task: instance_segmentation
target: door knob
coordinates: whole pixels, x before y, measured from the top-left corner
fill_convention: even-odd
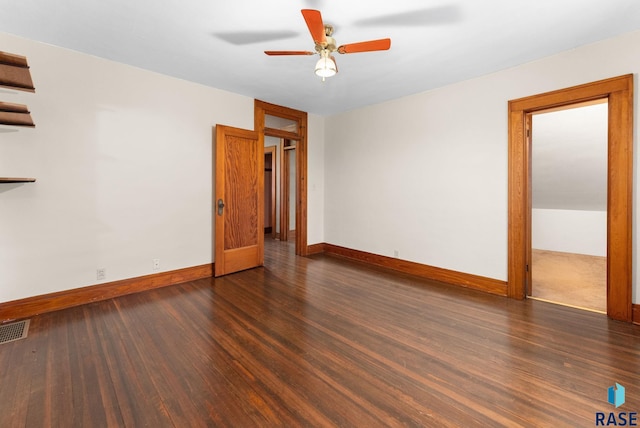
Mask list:
[[[223,210],[225,205],[222,199],[218,199],[217,204],[218,211],[218,215],[221,216],[223,215]]]

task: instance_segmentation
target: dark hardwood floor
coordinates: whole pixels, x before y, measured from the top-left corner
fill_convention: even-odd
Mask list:
[[[0,427],[184,427],[207,426],[252,427],[342,426],[347,427],[409,426],[595,426],[595,412],[640,411],[640,327],[609,320],[604,316],[536,301],[516,301],[401,275],[332,257],[296,258],[287,244],[269,240],[265,267],[223,277],[196,281],[34,317],[27,339],[0,345]],[[607,402],[607,388],[617,382],[626,387],[626,403],[617,409]]]

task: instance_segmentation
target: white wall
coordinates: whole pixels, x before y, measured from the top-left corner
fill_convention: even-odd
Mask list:
[[[37,184],[0,185],[0,302],[94,284],[96,267],[106,267],[108,281],[152,273],[151,259],[160,258],[162,271],[212,262],[211,126],[218,123],[253,129],[253,100],[245,97],[0,33],[2,50],[28,56],[36,87],[36,94],[0,91],[0,100],[29,104],[37,129],[0,129],[0,176],[36,176]],[[388,256],[398,249],[400,258],[503,280],[507,277],[507,100],[601,79],[640,71],[640,31],[476,79],[327,118],[309,115],[308,243],[328,242]],[[640,302],[636,273],[639,259],[634,231],[634,303]],[[634,207],[639,188],[635,175]],[[636,100],[635,123],[639,124]]]
[[[326,121],[325,184],[325,239],[330,243],[389,256],[398,249],[400,258],[440,267],[502,280],[507,280],[507,144],[507,101],[514,99],[602,79],[640,71],[640,32],[635,32],[493,74],[431,91],[329,117]],[[640,302],[640,294],[635,273],[638,265],[637,236],[634,232],[634,302]],[[637,127],[639,111],[636,104],[635,121]]]
[[[607,211],[592,211],[549,209],[532,209],[532,247],[538,249],[606,257],[607,253]]]
[[[32,176],[38,178],[35,184],[0,184],[0,302],[96,284],[96,268],[106,268],[106,282],[154,273],[151,259],[160,258],[161,272],[213,262],[212,199],[212,127],[217,123],[253,130],[253,99],[74,52],[0,33],[0,45],[4,51],[27,56],[36,88],[35,94],[0,89],[0,101],[28,104],[36,125],[35,129],[0,128],[0,176]],[[323,134],[324,119],[309,115],[309,184],[321,189],[323,160],[310,157],[324,151]],[[322,240],[323,193],[316,191],[309,196],[309,219],[321,224],[308,224],[310,237]]]

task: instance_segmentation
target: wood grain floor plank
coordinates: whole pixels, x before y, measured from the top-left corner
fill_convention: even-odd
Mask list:
[[[615,411],[607,402],[607,388],[617,382],[627,387],[627,401],[619,411],[640,411],[640,326],[611,321],[602,315],[535,301],[517,301],[409,276],[330,256],[295,257],[289,244],[268,240],[265,267],[126,296],[34,317],[28,338],[0,346],[0,427],[64,426],[75,427],[271,427],[350,426],[359,427],[432,426],[436,427],[536,426],[594,426],[596,411]]]

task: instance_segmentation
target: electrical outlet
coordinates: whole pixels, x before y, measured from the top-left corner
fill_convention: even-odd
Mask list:
[[[104,268],[98,268],[96,272],[97,280],[105,280],[106,278],[106,269]]]
[[[153,270],[159,270],[160,268],[160,259],[153,259]]]
[[[398,250],[394,250],[394,258],[398,258],[399,256],[399,252]]]

